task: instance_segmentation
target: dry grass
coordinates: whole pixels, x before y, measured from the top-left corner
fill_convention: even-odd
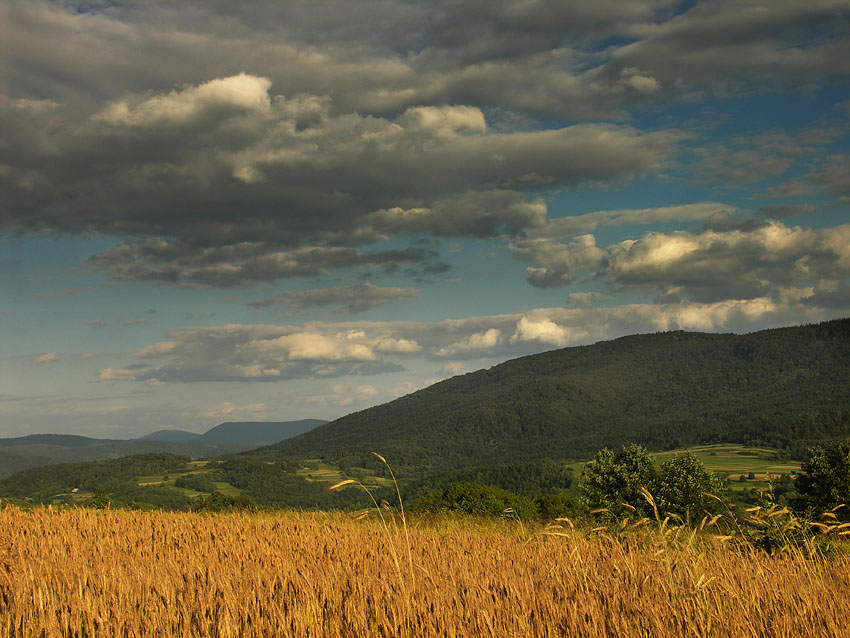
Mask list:
[[[395,569],[384,528],[373,520],[354,521],[350,516],[296,513],[204,516],[180,513],[39,509],[27,512],[8,507],[0,512],[0,636],[295,636],[595,636],[789,636],[847,636],[850,613],[850,560],[845,556],[808,559],[793,551],[775,555],[727,547],[724,543],[687,535],[678,541],[649,528],[622,538],[564,528],[557,536],[521,534],[518,526],[509,523],[439,518],[414,522],[409,531],[416,582],[415,594],[398,581],[410,575]],[[390,526],[390,539],[405,549],[404,530]]]

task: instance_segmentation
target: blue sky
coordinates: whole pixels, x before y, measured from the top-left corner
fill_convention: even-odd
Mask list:
[[[439,380],[522,355],[637,333],[679,329],[742,332],[849,316],[850,304],[850,8],[846,1],[680,2],[661,0],[403,2],[398,0],[254,2],[118,0],[109,2],[4,2],[0,4],[2,83],[0,103],[0,437],[52,431],[128,439],[163,427],[203,431],[223,421],[332,418],[398,397]]]

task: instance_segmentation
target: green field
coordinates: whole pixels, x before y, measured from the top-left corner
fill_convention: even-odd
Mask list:
[[[742,474],[754,473],[758,479],[764,480],[770,475],[775,477],[781,474],[787,474],[798,471],[800,467],[800,463],[789,459],[782,459],[779,452],[772,448],[758,447],[730,444],[718,444],[691,447],[686,450],[676,450],[653,454],[660,463],[674,455],[689,452],[701,460],[706,466],[715,471],[729,473],[729,478],[736,479]]]
[[[700,460],[710,469],[727,479],[729,489],[736,491],[756,488],[763,489],[768,487],[771,480],[777,480],[781,475],[796,473],[800,468],[800,463],[793,460],[780,458],[780,451],[767,447],[757,447],[734,444],[716,444],[698,446],[655,453],[652,455],[659,464],[672,457],[689,452]],[[585,462],[576,462],[569,465],[577,477],[581,474]],[[753,479],[747,478],[752,473]]]

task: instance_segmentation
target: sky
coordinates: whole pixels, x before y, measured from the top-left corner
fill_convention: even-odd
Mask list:
[[[0,0],[0,438],[52,432],[127,439],[161,429],[206,430],[223,421],[333,418],[396,398],[438,381],[529,354],[634,334],[674,330],[741,333],[850,316],[850,4],[845,0],[690,1],[650,0],[260,0],[248,3],[216,0]]]

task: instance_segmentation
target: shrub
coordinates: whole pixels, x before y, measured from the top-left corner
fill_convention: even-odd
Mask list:
[[[239,494],[234,496],[220,492],[214,492],[206,497],[202,497],[195,508],[195,511],[202,512],[211,512],[241,510],[246,510],[251,511],[256,510],[256,503],[249,497],[243,494]]]
[[[421,498],[414,504],[417,509],[428,511],[444,511],[491,516],[517,517],[521,520],[536,518],[538,514],[537,506],[530,498],[491,486],[475,483],[451,483],[441,492],[436,492]]]

